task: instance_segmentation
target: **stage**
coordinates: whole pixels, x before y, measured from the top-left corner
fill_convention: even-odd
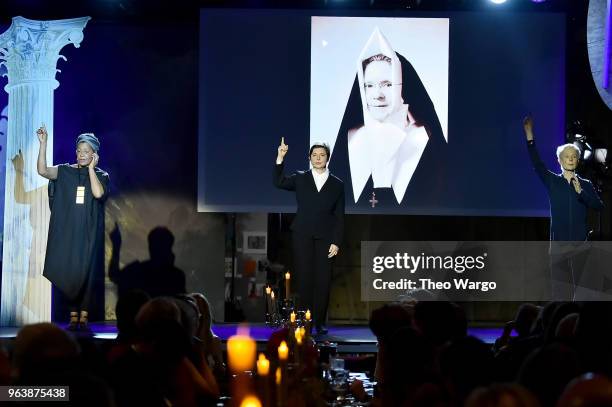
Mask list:
[[[328,334],[316,337],[317,341],[324,342],[332,342],[337,344],[339,353],[352,354],[377,353],[376,339],[368,327],[363,325],[330,325]],[[90,323],[91,333],[75,331],[76,337],[92,337],[96,339],[105,341],[114,340],[117,335],[117,329],[114,322]],[[265,344],[275,329],[262,324],[247,324],[249,331],[249,335],[257,341],[259,350],[265,349]],[[492,344],[502,333],[502,328],[478,327],[468,328],[468,334],[477,338],[488,344]],[[214,324],[213,330],[221,339],[224,345],[229,337],[235,334],[241,324],[230,323],[226,324]],[[0,339],[7,340],[14,339],[20,329],[16,327],[2,327],[0,331]]]

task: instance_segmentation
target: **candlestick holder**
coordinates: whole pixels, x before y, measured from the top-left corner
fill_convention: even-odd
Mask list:
[[[295,303],[290,299],[284,299],[282,303],[281,312],[282,319],[285,320],[289,321],[291,313],[294,312],[295,308]]]

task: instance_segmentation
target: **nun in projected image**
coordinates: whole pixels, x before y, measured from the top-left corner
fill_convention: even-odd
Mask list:
[[[330,162],[330,169],[345,181],[348,202],[364,212],[403,207],[422,208],[439,203],[444,185],[443,168],[445,163],[446,143],[434,106],[424,86],[413,67],[405,57],[395,52],[380,30],[376,28],[364,48],[357,62],[357,76],[350,95]]]

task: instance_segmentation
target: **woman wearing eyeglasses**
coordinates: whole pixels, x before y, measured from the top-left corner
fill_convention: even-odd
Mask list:
[[[60,296],[70,309],[70,322],[69,329],[87,328],[89,313],[93,300],[95,281],[104,277],[104,203],[108,195],[109,175],[98,167],[100,142],[92,132],[79,135],[76,141],[76,163],[47,166],[46,153],[48,135],[44,125],[36,131],[40,144],[37,166],[38,173],[49,180],[49,200],[51,212],[44,269],[43,274],[54,286],[54,297]]]

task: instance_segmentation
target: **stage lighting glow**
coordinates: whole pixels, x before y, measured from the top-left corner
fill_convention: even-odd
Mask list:
[[[607,149],[605,148],[597,148],[596,150],[595,148],[594,154],[596,162],[601,163],[605,163],[607,158]]]
[[[584,136],[579,134],[575,134],[575,140],[573,143],[580,151],[580,159],[584,161],[588,161],[592,158],[593,150],[592,146],[586,141]]]
[[[492,3],[497,4],[501,4],[506,2],[506,0],[490,0]]]

